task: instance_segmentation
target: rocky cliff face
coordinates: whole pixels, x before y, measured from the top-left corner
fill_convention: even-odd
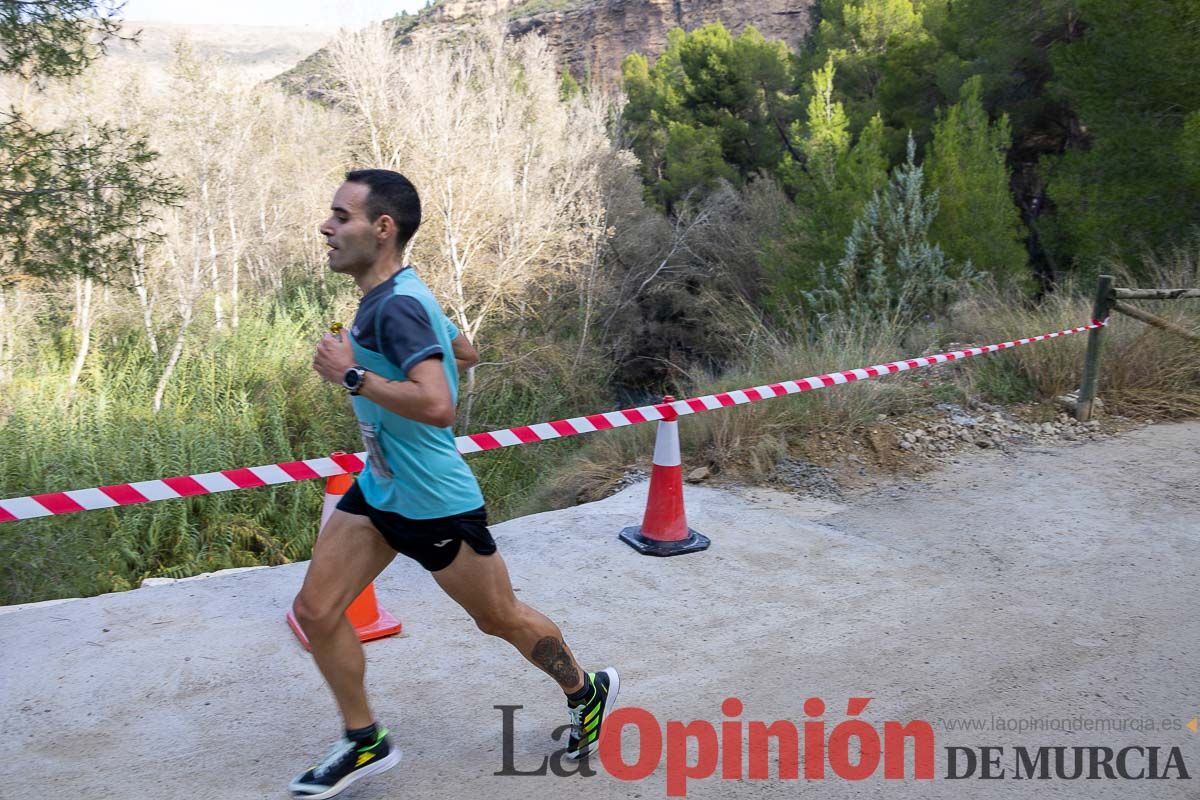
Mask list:
[[[595,81],[608,82],[616,79],[622,59],[632,51],[655,57],[665,49],[668,31],[676,27],[691,30],[719,20],[736,35],[751,25],[769,39],[781,39],[796,49],[816,23],[819,0],[523,0],[447,0],[429,12],[426,19],[410,35],[440,35],[480,19],[504,18],[512,36],[543,35],[563,64],[578,78],[590,74]]]
[[[452,39],[467,26],[490,20],[501,20],[514,38],[534,34],[545,37],[551,50],[578,80],[588,76],[592,82],[610,86],[619,80],[621,60],[635,51],[653,59],[665,49],[668,31],[680,26],[688,31],[719,20],[736,35],[753,25],[765,38],[785,41],[792,50],[800,46],[817,22],[820,0],[444,0],[436,6],[399,22],[396,32],[401,41],[428,39]],[[320,97],[317,75],[325,51],[318,51],[276,79],[281,85],[298,92]]]

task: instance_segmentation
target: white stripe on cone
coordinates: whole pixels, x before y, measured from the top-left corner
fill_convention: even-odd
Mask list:
[[[658,426],[653,463],[656,467],[681,467],[681,456],[678,432],[678,423],[674,421],[660,421]]]

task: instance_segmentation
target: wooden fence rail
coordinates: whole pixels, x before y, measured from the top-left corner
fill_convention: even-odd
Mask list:
[[[1200,336],[1167,320],[1124,303],[1120,300],[1167,300],[1200,298],[1200,289],[1156,289],[1118,288],[1113,286],[1114,278],[1108,275],[1100,275],[1093,310],[1093,319],[1103,320],[1109,317],[1111,312],[1118,312],[1196,343],[1200,343]],[[1081,421],[1091,421],[1093,414],[1099,377],[1102,337],[1105,327],[1092,329],[1089,335],[1083,375],[1075,406],[1075,416]]]
[[[1200,289],[1176,289],[1156,290],[1115,288],[1112,296],[1116,300],[1166,300],[1190,298],[1200,298]]]

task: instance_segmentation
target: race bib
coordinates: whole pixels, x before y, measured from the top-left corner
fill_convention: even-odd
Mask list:
[[[377,425],[361,422],[359,424],[370,467],[374,476],[380,479],[392,479],[393,475],[385,459],[382,447],[377,434]]]

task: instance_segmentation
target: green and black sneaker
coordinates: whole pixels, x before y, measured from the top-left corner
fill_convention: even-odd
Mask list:
[[[320,763],[296,778],[289,786],[289,790],[297,800],[325,800],[339,794],[360,778],[384,772],[400,762],[401,752],[391,746],[386,729],[380,729],[373,740],[357,743],[345,737],[336,742]]]
[[[615,705],[620,683],[617,671],[611,667],[596,673],[587,673],[587,680],[591,687],[591,691],[586,700],[568,708],[572,725],[566,756],[571,759],[575,760],[585,757],[598,747],[604,720]]]

